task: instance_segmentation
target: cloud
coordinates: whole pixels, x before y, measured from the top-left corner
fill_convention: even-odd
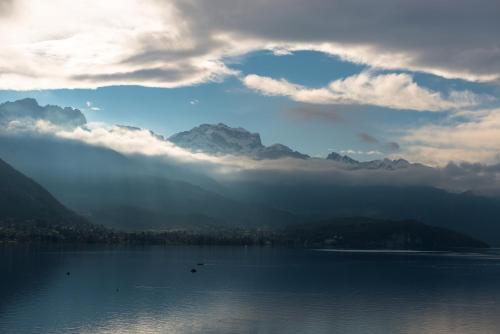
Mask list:
[[[363,133],[359,133],[358,136],[361,141],[368,144],[378,144],[379,142],[380,141],[376,138],[366,133],[362,132]]]
[[[342,1],[311,0],[307,2],[296,0],[255,1],[233,0],[193,1],[170,0],[93,0],[79,1],[51,0],[41,1],[19,0],[2,0],[0,4],[0,42],[2,46],[0,57],[0,89],[19,89],[91,88],[113,85],[136,85],[171,88],[223,80],[226,76],[239,74],[228,66],[227,60],[256,50],[271,50],[278,54],[285,54],[299,50],[313,50],[337,56],[344,60],[384,69],[402,69],[432,73],[449,78],[460,78],[468,80],[491,81],[500,80],[500,50],[497,33],[500,29],[500,21],[497,16],[500,6],[497,0],[485,0],[479,5],[467,0],[445,0],[436,2],[384,0],[375,2],[366,0]],[[321,100],[322,90],[302,92]],[[345,83],[340,83],[336,89],[342,90]]]
[[[364,132],[358,133],[358,137],[362,143],[368,144],[375,147],[379,149],[371,152],[376,152],[381,155],[384,153],[389,154],[394,153],[400,150],[400,145],[396,142],[392,141],[388,142],[381,142],[380,140],[369,134]]]
[[[77,128],[73,130],[68,130],[50,129],[44,132],[54,134],[60,138],[81,141],[93,145],[106,147],[125,154],[137,154],[167,158],[187,163],[205,163],[218,164],[224,167],[233,167],[237,169],[238,165],[232,164],[230,159],[218,158],[202,153],[192,153],[183,149],[145,129],[120,126],[110,126],[100,123],[92,123],[84,127]]]
[[[216,157],[200,153],[195,154],[176,146],[150,131],[137,128],[120,126],[110,126],[103,124],[88,124],[80,110],[49,105],[41,106],[33,99],[24,99],[13,102],[7,102],[0,105],[0,131],[10,133],[23,133],[36,132],[53,135],[59,138],[83,141],[88,144],[107,147],[126,154],[139,154],[166,157],[185,162],[212,164],[212,168],[218,168],[225,171],[232,170],[259,169],[283,169],[282,160],[257,162],[250,158],[230,156]],[[495,164],[500,162],[500,109],[485,109],[473,111],[462,111],[451,115],[439,124],[428,124],[407,130],[400,139],[403,144],[403,149],[394,141],[384,142],[366,133],[360,133],[360,139],[373,144],[369,151],[351,150],[340,151],[344,154],[351,154],[367,156],[398,152],[399,157],[433,166],[446,166],[450,161]],[[285,164],[291,169],[308,170],[312,168],[322,170],[331,166],[315,163],[293,161]],[[92,101],[87,101],[86,105],[92,107]]]
[[[75,1],[71,4],[63,0],[50,0],[42,2],[34,2],[27,0],[14,0],[16,4],[14,12],[0,22],[2,53],[0,57],[0,89],[18,89],[93,88],[103,86],[127,84],[169,88],[221,80],[224,76],[236,73],[221,62],[222,56],[232,54],[216,49],[215,36],[213,44],[204,42],[202,36],[193,35],[190,27],[183,23],[183,15],[172,4],[162,4],[158,1],[146,0]]]
[[[366,0],[342,1],[311,0],[306,3],[299,0],[251,1],[239,0],[216,0],[208,2],[200,0],[187,2],[179,0],[178,5],[182,12],[189,13],[190,21],[203,31],[215,30],[229,32],[243,42],[247,39],[258,39],[281,54],[301,50],[316,50],[339,56],[347,60],[387,69],[403,68],[433,73],[444,77],[457,77],[472,80],[495,80],[499,78],[500,68],[500,50],[495,32],[500,30],[497,15],[500,5],[496,0],[482,1],[480,7],[466,0],[446,0],[435,2],[384,0],[375,2]]]
[[[463,162],[461,161],[474,162],[495,163],[500,162],[500,147],[498,144],[500,141],[500,109],[488,109],[478,111],[463,113],[459,114],[461,118],[458,122],[455,117],[448,118],[446,121],[440,124],[430,124],[410,129],[402,139],[406,144],[405,154],[414,159],[432,165],[442,165],[446,164],[450,161]]]
[[[484,98],[469,91],[452,91],[445,97],[441,93],[424,88],[415,83],[410,75],[402,73],[383,74],[375,75],[368,72],[363,72],[348,77],[330,82],[328,86],[320,88],[310,88],[289,82],[284,79],[277,79],[253,74],[245,76],[242,80],[245,86],[264,95],[273,96],[285,96],[299,102],[315,104],[359,104],[420,111],[439,111],[469,107],[480,104]]]
[[[372,150],[366,151],[349,149],[347,150],[341,150],[340,152],[341,154],[352,155],[363,155],[370,156],[374,155],[381,156],[382,154],[383,153],[377,150]]]
[[[175,145],[149,130],[126,126],[111,126],[100,123],[90,123],[74,128],[62,127],[44,119],[40,119],[28,122],[23,118],[11,122],[12,127],[0,127],[2,139],[9,135],[28,136],[36,141],[38,136],[47,136],[63,141],[78,141],[89,145],[104,147],[127,155],[151,157],[170,163],[176,163],[209,175],[218,180],[244,180],[258,182],[310,182],[323,184],[407,186],[431,186],[453,191],[473,190],[480,193],[496,195],[500,194],[500,164],[488,165],[476,163],[451,163],[435,168],[420,166],[414,166],[397,170],[375,169],[346,169],[344,164],[324,159],[294,159],[256,160],[241,156],[213,156],[203,153],[192,153]],[[378,155],[382,153],[375,150],[370,151],[344,150],[343,154]]]
[[[13,10],[14,1],[12,0],[0,0],[0,17],[9,15]]]
[[[400,149],[400,145],[396,142],[388,142],[384,144],[386,151],[392,152],[399,151]]]
[[[300,105],[292,107],[286,110],[286,115],[294,119],[301,121],[305,120],[309,121],[314,120],[325,121],[335,123],[344,122],[346,121],[342,114],[345,112],[349,112],[349,106],[343,106],[339,105],[333,106],[328,106],[305,104],[300,104]]]
[[[89,145],[107,148],[126,155],[135,155],[158,158],[167,161],[183,164],[187,167],[201,168],[204,173],[211,173],[219,175],[224,175],[228,173],[235,173],[244,169],[260,168],[258,161],[248,157],[227,155],[223,156],[214,156],[200,152],[191,152],[178,146],[149,130],[131,126],[115,125],[111,126],[103,123],[88,123],[83,126],[70,129],[56,125],[46,120],[37,120],[28,126],[22,126],[0,129],[1,134],[26,136],[31,134],[53,137],[57,139],[78,141]],[[26,124],[21,119],[20,124]]]
[[[101,109],[101,108],[94,106],[92,102],[90,101],[86,101],[85,106],[87,107],[84,109],[91,111],[100,111]]]

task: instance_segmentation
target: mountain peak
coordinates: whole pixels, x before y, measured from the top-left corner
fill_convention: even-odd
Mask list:
[[[326,159],[344,163],[347,164],[354,165],[359,164],[359,161],[356,160],[346,155],[340,155],[340,154],[335,152],[331,152],[327,157]]]
[[[168,140],[179,146],[189,150],[205,152],[211,154],[249,154],[263,147],[259,134],[250,132],[240,127],[234,128],[222,123],[216,124],[202,124],[189,130],[172,135]]]
[[[413,165],[406,160],[404,159],[399,159],[393,160],[386,158],[385,158],[381,160],[374,160],[360,163],[360,167],[367,169],[381,169],[394,170],[411,167]]]
[[[223,154],[242,155],[257,159],[275,159],[287,157],[305,159],[309,156],[293,150],[286,146],[281,144],[275,144],[267,147],[262,144],[259,133],[253,133],[241,127],[231,127],[223,123],[217,124],[202,124],[190,130],[175,134],[168,138],[168,140],[179,146],[192,151],[199,151],[210,154]]]
[[[375,160],[361,162],[354,159],[346,155],[341,155],[335,152],[331,152],[326,159],[335,161],[343,163],[351,166],[357,169],[379,169],[394,170],[411,167],[412,166],[422,166],[418,164],[413,164],[404,159],[399,158],[399,159],[392,160],[387,158]]]
[[[22,98],[24,99],[17,100],[13,102],[6,102],[15,104],[16,103],[22,105],[26,107],[33,108],[39,108],[41,107],[36,99],[32,98]]]
[[[6,102],[0,105],[0,125],[8,125],[10,122],[15,121],[21,122],[25,125],[28,125],[40,120],[48,121],[55,125],[72,128],[85,125],[87,121],[84,115],[80,110],[68,107],[64,108],[54,105],[40,106],[36,99],[30,98],[25,98],[11,102]]]
[[[293,150],[287,146],[282,144],[276,143],[264,148],[257,154],[257,158],[262,159],[272,159],[287,158],[306,159],[311,158],[307,155]]]

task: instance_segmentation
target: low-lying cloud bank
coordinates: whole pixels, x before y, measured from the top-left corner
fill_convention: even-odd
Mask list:
[[[305,183],[368,186],[384,185],[389,186],[430,186],[458,192],[471,190],[478,193],[489,195],[500,195],[500,164],[490,165],[463,163],[450,163],[442,167],[434,168],[421,165],[416,165],[396,170],[374,169],[353,169],[346,165],[335,161],[314,158],[305,160],[297,159],[256,160],[243,156],[226,155],[222,156],[214,156],[202,153],[193,153],[176,146],[170,142],[148,130],[122,126],[109,126],[102,124],[92,123],[70,129],[61,127],[44,120],[38,120],[30,127],[2,129],[2,135],[19,136],[49,136],[64,141],[76,141],[113,150],[125,155],[151,157],[170,163],[180,164],[206,174],[220,181],[246,181],[275,184],[284,183]]]
[[[426,126],[411,130],[403,137],[405,149],[397,152],[413,161],[434,164],[439,167],[405,163],[403,167],[394,168],[362,167],[340,160],[329,160],[322,158],[299,159],[291,158],[257,160],[249,156],[241,155],[221,155],[193,152],[178,146],[150,130],[127,126],[88,123],[82,113],[76,109],[53,106],[40,107],[34,99],[26,99],[13,102],[8,102],[0,105],[0,135],[5,136],[14,136],[31,137],[44,136],[63,141],[75,141],[112,150],[125,155],[132,155],[140,157],[152,157],[158,160],[185,166],[220,180],[249,180],[253,182],[311,182],[325,184],[414,186],[432,186],[454,191],[464,191],[471,190],[486,194],[500,194],[500,168],[498,143],[500,139],[500,109],[494,109],[454,114],[448,119],[446,124]],[[377,138],[362,133],[360,137],[363,141],[377,142]]]

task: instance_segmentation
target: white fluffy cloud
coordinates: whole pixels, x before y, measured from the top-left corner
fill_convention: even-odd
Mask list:
[[[172,4],[160,5],[157,1],[149,0],[74,1],[56,0],[40,1],[14,0],[12,14],[0,20],[0,42],[2,46],[0,57],[0,89],[17,89],[92,88],[103,86],[126,84],[161,87],[174,87],[190,85],[217,80],[234,72],[220,61],[221,51],[203,52],[190,56],[189,52],[195,52],[200,46]],[[153,58],[140,58],[145,51],[162,53]]]
[[[320,88],[309,88],[288,82],[284,79],[276,79],[252,74],[245,76],[242,80],[247,87],[266,95],[279,96],[287,96],[296,101],[300,102],[318,104],[365,104],[400,109],[407,109],[421,111],[437,111],[462,108],[476,105],[480,103],[482,98],[468,91],[452,91],[447,97],[437,92],[421,87],[415,83],[409,74],[385,74],[373,75],[366,72],[362,73],[330,82],[328,86]]]
[[[224,63],[226,58],[265,49],[281,54],[298,50],[315,50],[338,56],[346,60],[378,68],[423,71],[447,77],[486,81],[500,79],[500,50],[497,33],[500,29],[498,0],[486,0],[479,5],[467,0],[447,0],[438,2],[382,0],[375,2],[366,0],[340,1],[311,0],[307,2],[296,0],[255,1],[239,0],[186,1],[167,0],[46,0],[42,1],[22,0],[8,0],[0,5],[0,41],[2,48],[0,55],[0,89],[92,88],[102,86],[127,84],[170,88],[221,80],[226,76],[237,73]],[[322,95],[323,91],[309,92],[304,93]]]
[[[172,162],[182,163],[192,167],[201,167],[206,172],[213,172],[220,175],[246,170],[262,169],[279,170],[283,168],[283,163],[277,160],[258,161],[249,157],[228,155],[216,156],[199,152],[194,153],[182,148],[146,129],[124,126],[110,126],[103,123],[89,123],[84,126],[71,129],[63,128],[45,120],[40,120],[27,123],[24,121],[18,122],[9,128],[3,129],[5,134],[24,134],[33,133],[52,136],[65,140],[76,140],[90,145],[108,148],[126,155],[140,155],[159,158]],[[301,161],[297,161],[284,169],[296,170],[309,169],[312,167]],[[327,163],[321,166],[317,166],[319,170],[332,169]],[[291,161],[300,159],[286,159]]]
[[[447,123],[436,125],[428,125],[411,130],[403,139],[406,144],[406,153],[411,159],[433,165],[444,165],[451,161],[462,162],[500,163],[500,109],[485,110],[465,113],[459,116],[467,120],[456,121],[454,118],[449,119]]]
[[[214,164],[231,166],[237,169],[238,165],[232,164],[230,160],[201,153],[192,153],[160,138],[149,130],[143,129],[120,126],[110,126],[100,123],[89,123],[84,127],[80,127],[70,130],[63,129],[52,126],[46,122],[38,122],[37,127],[38,131],[48,134],[52,134],[59,138],[75,140],[81,141],[91,145],[106,147],[125,154],[139,154],[149,156],[154,156],[168,158],[187,163],[210,163]]]

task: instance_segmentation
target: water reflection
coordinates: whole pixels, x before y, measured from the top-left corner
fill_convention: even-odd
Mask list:
[[[497,255],[419,254],[355,253],[263,248],[238,248],[168,247],[170,248],[67,250],[5,250],[1,251],[2,269],[7,268],[7,275],[2,275],[0,333],[293,333],[496,333],[500,325],[500,288],[497,283],[500,278],[500,260]],[[194,266],[199,270],[194,275],[189,271]],[[196,267],[200,261],[206,265]]]

